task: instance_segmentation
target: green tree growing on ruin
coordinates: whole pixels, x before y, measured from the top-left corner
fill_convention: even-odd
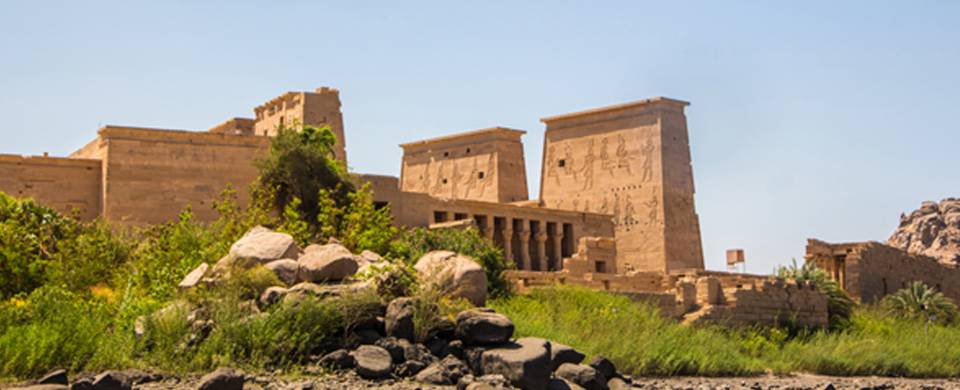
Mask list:
[[[832,328],[844,327],[848,322],[855,304],[845,291],[842,290],[837,282],[829,278],[825,271],[817,267],[812,263],[806,263],[800,267],[794,258],[791,265],[787,266],[777,267],[776,274],[779,278],[794,280],[798,282],[802,282],[806,281],[813,282],[819,290],[826,294],[828,299],[828,311],[830,326]]]

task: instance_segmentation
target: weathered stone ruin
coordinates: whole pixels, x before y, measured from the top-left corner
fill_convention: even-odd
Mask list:
[[[400,177],[358,174],[359,179],[371,183],[377,204],[390,205],[395,224],[410,227],[454,228],[473,227],[502,250],[519,270],[510,276],[523,288],[560,280],[658,301],[666,315],[680,317],[697,312],[696,318],[770,322],[792,317],[814,326],[822,326],[820,304],[798,305],[786,290],[807,291],[805,286],[787,286],[768,277],[705,272],[698,217],[694,203],[694,185],[684,101],[657,97],[544,118],[545,129],[539,197],[530,200],[521,138],[526,132],[498,126],[403,144]],[[101,217],[122,225],[141,225],[171,221],[189,204],[200,221],[216,217],[209,204],[228,184],[239,190],[241,204],[248,201],[247,185],[257,177],[252,161],[265,153],[278,127],[297,123],[330,126],[337,137],[334,156],[347,162],[346,140],[339,91],[324,87],[312,92],[288,92],[254,109],[255,118],[234,118],[203,132],[111,126],[100,129],[96,139],[66,158],[0,155],[0,189],[17,197],[30,197],[63,211],[77,210],[81,218]],[[228,260],[264,264],[286,281],[334,280],[354,271],[350,254],[330,245],[305,249],[299,259],[290,253],[246,253],[242,247]],[[723,287],[714,300],[692,302],[681,293],[680,282],[717,278]],[[749,311],[743,302],[766,302],[766,309]]]

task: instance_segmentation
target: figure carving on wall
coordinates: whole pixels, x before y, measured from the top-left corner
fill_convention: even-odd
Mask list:
[[[614,215],[613,220],[614,226],[620,226],[620,213],[621,211],[619,194],[614,194],[613,215]]]
[[[608,137],[601,138],[601,152],[600,156],[602,169],[608,171],[612,177],[615,166],[615,162],[610,158],[608,151]]]
[[[452,172],[450,180],[451,185],[450,198],[457,198],[458,192],[458,183],[462,178],[458,168],[459,168],[459,163],[458,165],[456,161],[452,163]]]
[[[643,168],[641,182],[647,182],[653,179],[653,154],[657,148],[653,144],[651,139],[648,138],[642,150],[644,159],[642,168]]]
[[[593,173],[594,169],[594,162],[596,158],[594,151],[594,140],[591,138],[588,142],[587,154],[584,158],[584,162],[581,171],[584,177],[584,183],[582,189],[585,190],[592,189],[594,182],[594,177]]]
[[[653,225],[658,222],[658,210],[659,202],[657,198],[655,192],[651,197],[650,201],[643,203],[649,209],[648,213],[648,224]]]
[[[627,225],[631,225],[635,222],[634,218],[635,210],[633,203],[633,201],[628,193],[625,197],[625,208],[623,220],[623,223]]]
[[[626,140],[622,134],[618,136],[618,144],[616,152],[617,158],[617,164],[619,168],[625,168],[627,171],[627,173],[632,175],[632,171],[630,166],[630,162],[629,153],[626,146]]]
[[[421,188],[422,186],[422,192],[429,192],[430,182],[431,177],[430,173],[430,169],[433,164],[432,158],[423,168],[423,174],[422,179],[420,183],[418,183]]]
[[[605,194],[602,199],[602,202],[600,207],[599,212],[604,214],[608,213],[609,209],[609,200],[608,198]]]
[[[575,182],[579,182],[577,172],[573,167],[574,161],[569,142],[564,144],[564,160],[565,164],[564,166],[564,170],[566,174],[572,174],[573,178]]]
[[[471,169],[469,174],[464,176],[463,179],[464,191],[463,198],[469,199],[471,190],[475,189],[478,183],[478,179],[477,177],[479,173],[478,158],[476,155],[473,159]]]
[[[556,153],[555,147],[552,145],[548,147],[546,160],[547,168],[547,172],[546,174],[548,179],[552,177],[555,181],[558,186],[560,183],[559,176],[557,171],[557,167],[559,163],[559,159],[557,158]]]
[[[443,181],[445,160],[441,160],[437,165],[437,176],[434,185],[433,190],[429,192],[434,195],[439,195],[443,189],[444,185]]]

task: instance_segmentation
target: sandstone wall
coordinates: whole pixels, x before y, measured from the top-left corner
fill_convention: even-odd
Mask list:
[[[669,272],[688,269],[703,269],[699,224],[693,202],[693,183],[686,125],[683,108],[688,103],[664,98],[656,98],[643,101],[541,119],[547,126],[541,177],[541,199],[547,207],[609,214],[613,216],[621,268],[625,270]]]
[[[347,163],[346,146],[344,126],[338,89],[322,87],[312,92],[289,92],[275,98],[255,108],[255,122],[253,126],[253,134],[273,136],[279,127],[290,126],[298,122],[305,125],[322,126],[330,126],[337,139],[334,149],[334,156],[345,164]]]
[[[698,298],[701,307],[699,311],[686,315],[685,322],[707,322],[745,324],[763,324],[792,323],[803,326],[820,328],[828,326],[829,320],[827,309],[827,296],[808,283],[795,283],[779,280],[765,283],[755,288],[724,288],[721,304],[712,304],[701,299],[707,295],[698,293]]]
[[[101,209],[101,161],[93,159],[79,159],[44,157],[32,157],[8,155],[0,155],[0,190],[14,197],[28,197],[66,214],[76,211],[80,218],[89,220],[97,218]]]
[[[211,220],[217,217],[211,204],[230,183],[239,192],[241,205],[249,201],[248,188],[258,174],[252,162],[268,150],[269,138],[200,132],[176,131],[119,127],[107,127],[98,132],[106,149],[103,213],[106,218],[123,224],[134,225],[161,223],[173,220],[189,204],[198,220]]]

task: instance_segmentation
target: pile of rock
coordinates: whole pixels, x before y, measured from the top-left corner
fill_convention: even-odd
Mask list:
[[[902,249],[910,253],[929,256],[937,259],[942,263],[952,265],[960,265],[960,199],[948,198],[939,202],[924,202],[920,208],[908,214],[902,214],[898,228],[887,241],[888,245]]]
[[[305,295],[325,296],[338,295],[346,291],[371,287],[352,279],[353,276],[373,266],[384,264],[384,259],[378,254],[368,250],[356,255],[332,238],[327,244],[312,244],[301,250],[291,235],[256,226],[231,246],[230,252],[211,267],[204,262],[186,276],[178,286],[183,289],[189,289],[201,284],[214,284],[234,270],[251,268],[260,265],[274,272],[286,287],[277,286],[267,289],[260,298],[260,305],[268,305],[283,299],[296,299]],[[423,282],[443,285],[449,294],[461,297],[478,306],[485,304],[487,289],[487,281],[483,268],[470,257],[447,251],[435,251],[426,254],[417,261],[415,268]]]
[[[339,370],[354,370],[360,377],[369,379],[410,378],[417,382],[432,385],[456,385],[460,388],[473,389],[507,388],[514,387],[525,389],[585,389],[592,390],[629,388],[630,379],[619,374],[611,362],[601,356],[596,357],[588,364],[583,364],[585,355],[568,346],[537,338],[513,339],[514,325],[510,319],[487,308],[470,309],[459,313],[454,323],[440,325],[432,332],[432,336],[425,344],[415,343],[409,298],[398,298],[389,304],[385,318],[383,337],[358,346],[352,350],[343,349],[332,352],[322,357],[319,362],[323,366]]]

